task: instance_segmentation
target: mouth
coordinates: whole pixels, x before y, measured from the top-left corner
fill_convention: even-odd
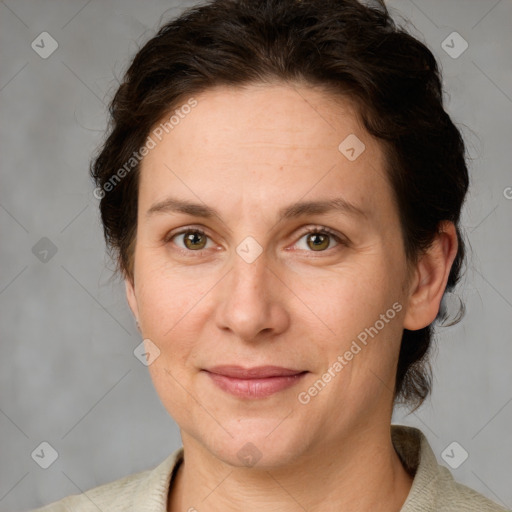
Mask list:
[[[223,391],[240,398],[253,399],[264,398],[289,388],[297,383],[309,372],[305,371],[274,366],[265,366],[249,368],[245,368],[238,366],[216,366],[204,371],[215,385]]]

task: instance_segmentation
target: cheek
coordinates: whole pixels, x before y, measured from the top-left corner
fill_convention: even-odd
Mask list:
[[[338,325],[336,331],[343,334],[348,326],[358,326],[363,329],[369,321],[374,322],[375,316],[385,312],[395,301],[400,299],[399,288],[396,283],[397,281],[388,267],[383,262],[368,258],[368,264],[355,265],[332,274],[329,278],[323,282],[322,291],[310,289],[308,295],[311,303],[321,305],[320,309],[325,317],[330,319],[333,325]]]
[[[198,350],[200,341],[199,328],[202,321],[198,317],[201,313],[200,302],[209,288],[205,285],[189,279],[182,274],[154,271],[147,266],[137,275],[140,284],[137,293],[140,319],[144,337],[150,339],[160,350],[159,356],[148,368],[155,387],[164,404],[173,416],[178,408],[185,407],[186,396],[182,394],[183,386],[188,387],[193,356]]]
[[[394,373],[394,366],[402,333],[403,298],[401,294],[400,275],[383,259],[373,260],[371,265],[355,268],[332,277],[326,284],[321,306],[317,306],[324,322],[336,333],[326,339],[318,338],[328,356],[331,365],[339,356],[343,357],[343,379],[338,379],[334,387],[342,388],[348,386],[359,396],[362,381],[371,389],[375,388],[369,384],[379,387],[381,381],[387,382]],[[315,304],[315,298],[311,295],[311,301]],[[380,380],[375,378],[375,374],[379,376]]]
[[[212,287],[212,284],[209,279],[195,275],[187,269],[173,270],[160,266],[145,265],[141,260],[140,270],[136,275],[140,284],[136,291],[141,323],[145,328],[148,334],[162,341],[174,336],[174,332],[181,331],[190,323],[190,318],[198,313],[198,305]]]

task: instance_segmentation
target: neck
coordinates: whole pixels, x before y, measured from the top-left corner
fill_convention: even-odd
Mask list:
[[[169,497],[168,512],[205,510],[229,512],[241,511],[248,512],[266,510],[283,512],[305,510],[310,512],[350,510],[356,512],[374,511],[399,512],[412,486],[412,478],[403,467],[393,447],[389,427],[379,432],[366,430],[331,446],[324,443],[296,460],[293,465],[265,470],[255,468],[239,468],[226,464],[215,457],[194,439],[183,434],[184,460],[175,477]]]

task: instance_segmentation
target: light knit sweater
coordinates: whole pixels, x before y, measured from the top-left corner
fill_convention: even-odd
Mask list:
[[[506,512],[506,510],[475,491],[455,481],[447,468],[438,464],[435,455],[423,433],[415,428],[392,424],[391,431],[393,444],[404,465],[414,476],[413,483],[407,498],[400,512]],[[183,460],[183,447],[170,455],[156,468],[131,475],[107,484],[102,485],[79,495],[70,496],[32,512],[167,512],[167,499],[174,469]]]

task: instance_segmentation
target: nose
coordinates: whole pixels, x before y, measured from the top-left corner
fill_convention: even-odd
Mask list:
[[[222,283],[222,287],[218,292],[215,319],[218,328],[232,333],[236,338],[248,342],[255,342],[259,340],[272,338],[286,330],[290,322],[290,318],[287,303],[290,299],[286,293],[287,289],[276,275],[276,271],[269,268],[264,252],[256,260],[249,263],[238,255],[234,253],[232,268]]]

